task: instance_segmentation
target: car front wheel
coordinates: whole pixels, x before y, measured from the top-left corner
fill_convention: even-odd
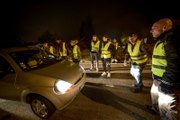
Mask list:
[[[33,96],[31,99],[31,100],[30,104],[33,112],[39,117],[45,119],[49,118],[55,111],[56,110],[54,106],[50,101],[43,97],[39,96]]]

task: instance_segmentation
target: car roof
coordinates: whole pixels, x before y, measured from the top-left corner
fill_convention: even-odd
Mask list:
[[[33,46],[29,46],[27,47],[13,47],[1,48],[0,51],[1,53],[4,52],[2,53],[7,52],[5,53],[14,52],[22,51],[29,50],[33,50],[37,49],[35,50],[39,49]]]

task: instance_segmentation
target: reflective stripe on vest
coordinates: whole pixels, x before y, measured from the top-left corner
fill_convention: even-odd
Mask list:
[[[91,51],[98,52],[99,50],[100,41],[98,40],[95,44],[92,40],[91,44],[92,48]]]
[[[157,42],[154,47],[152,59],[152,69],[151,69],[153,74],[157,76],[162,77],[165,71],[165,69],[167,65],[166,55],[165,52],[164,48],[164,44],[162,43]]]
[[[60,56],[67,56],[67,50],[65,46],[65,42],[63,42],[62,48],[63,46],[63,51],[60,51]]]
[[[102,44],[102,48],[101,49],[102,53],[101,54],[101,58],[111,58],[111,53],[112,52],[108,51],[109,45],[110,47],[111,42],[107,42],[109,43],[106,43],[105,47],[103,42]]]
[[[141,42],[143,41],[137,40],[136,44],[135,44],[134,48],[132,48],[132,44],[129,43],[128,46],[128,51],[131,57],[133,63],[134,62],[138,64],[141,64],[147,62],[148,58],[147,59],[147,54],[144,53],[140,51]]]

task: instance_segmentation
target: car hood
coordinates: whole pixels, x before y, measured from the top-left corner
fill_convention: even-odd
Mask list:
[[[62,61],[46,67],[32,71],[31,72],[32,74],[36,74],[44,76],[51,77],[56,79],[60,79],[66,81],[70,83],[75,83],[79,78],[80,76],[81,78],[84,72],[83,68],[78,64],[70,61],[65,61],[67,60],[63,61]]]

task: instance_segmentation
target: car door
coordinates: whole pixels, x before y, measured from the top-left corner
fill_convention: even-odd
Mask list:
[[[13,100],[19,99],[17,92],[17,91],[14,84],[15,82],[16,74],[14,70],[10,64],[9,65],[8,61],[1,56],[0,57],[0,98],[12,99]]]

